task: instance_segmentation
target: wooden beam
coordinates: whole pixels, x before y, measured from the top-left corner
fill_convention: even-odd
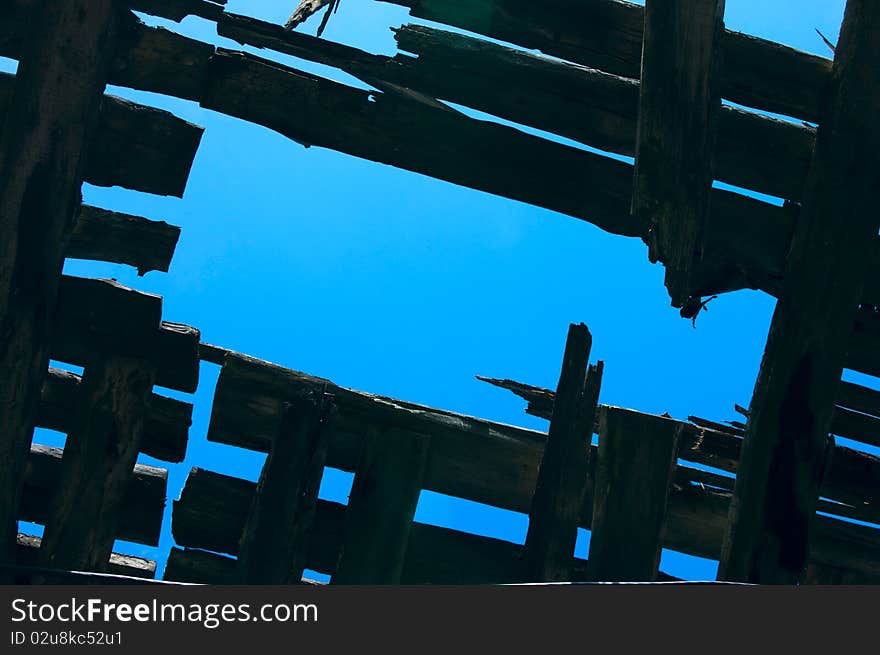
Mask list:
[[[658,572],[663,530],[667,508],[667,499],[675,468],[680,440],[681,428],[676,422],[658,417],[653,423],[632,420],[632,415],[608,407],[600,416],[599,448],[596,466],[588,570],[589,579],[600,581],[654,581]]]
[[[128,0],[128,4],[134,9],[145,13],[170,19],[178,22],[191,15],[209,19],[217,19],[223,10],[227,0]]]
[[[263,467],[241,539],[238,563],[238,580],[246,584],[284,584],[299,583],[302,578],[309,536],[313,523],[318,491],[323,473],[327,450],[326,425],[332,408],[332,399],[321,393],[306,393],[290,399],[285,406],[276,439]]]
[[[632,212],[644,222],[651,262],[664,262],[666,271],[665,282],[674,307],[682,307],[695,292],[692,277],[703,256],[709,207],[709,195],[713,179],[713,152],[721,104],[717,86],[716,59],[717,44],[723,28],[725,0],[678,0],[674,2],[647,0],[645,7],[645,21],[639,101],[638,135],[636,148]]]
[[[161,297],[136,290],[113,281],[66,276],[61,277],[51,343],[51,355],[53,359],[81,366],[86,364],[90,355],[96,351],[149,359],[157,366],[157,385],[189,393],[194,392],[198,386],[199,372],[198,348],[200,333],[196,328],[160,320],[162,303]]]
[[[521,546],[505,541],[415,522],[411,529],[406,562],[400,581],[404,584],[494,584],[526,581]],[[253,482],[200,469],[193,469],[173,509],[172,532],[178,546],[235,554],[256,486]],[[677,538],[674,533],[684,529],[689,541],[699,547],[690,554],[711,558],[720,552],[730,494],[691,485],[672,489],[666,533],[666,545]],[[880,581],[880,564],[875,555],[880,540],[877,530],[823,518],[814,545],[814,563],[823,570],[832,561],[863,581]],[[306,562],[309,569],[330,575],[334,573],[343,537],[346,506],[319,499]],[[586,581],[586,560],[575,559],[574,579]],[[205,569],[200,567],[189,575]]]
[[[117,186],[160,195],[182,196],[204,128],[183,120],[164,110],[149,107],[107,94],[101,100],[100,107],[95,109],[97,120],[86,150],[82,173],[83,180],[98,186]],[[15,75],[0,72],[0,121],[16,103],[13,95],[16,84]]]
[[[150,546],[158,546],[166,498],[168,470],[140,464],[135,464],[131,483],[126,493],[122,521],[119,527],[118,538]],[[51,503],[59,491],[62,469],[62,449],[35,444],[31,446],[24,474],[24,484],[19,516],[20,520],[41,524],[46,523]]]
[[[836,53],[827,115],[820,125],[803,208],[787,263],[785,288],[774,313],[764,357],[752,401],[718,579],[767,583],[794,583],[800,579],[807,564],[810,531],[825,467],[826,442],[852,327],[880,224],[874,202],[880,167],[880,129],[866,108],[880,105],[880,5],[862,0],[848,0]]]
[[[838,391],[838,395],[836,401],[838,405],[849,409],[876,417],[880,417],[880,391],[872,389],[853,383],[845,381],[841,381]]]
[[[636,4],[614,0],[592,0],[586,3],[575,0],[556,0],[539,4],[521,0],[382,0],[409,8],[411,16],[449,25],[600,70],[630,78],[639,78],[644,24],[644,8]],[[818,120],[823,95],[830,77],[831,61],[796,49],[745,34],[725,30],[722,40],[721,96],[737,103],[814,122]]]
[[[150,394],[155,378],[155,367],[142,360],[120,357],[99,357],[92,360],[85,368],[75,422],[65,444],[60,482],[47,516],[41,549],[40,563],[44,566],[72,570],[106,571],[122,517],[125,496],[141,444]]]
[[[22,474],[35,423],[41,385],[48,365],[50,333],[64,250],[77,207],[86,159],[85,150],[93,134],[104,85],[108,56],[104,46],[113,42],[117,5],[109,0],[69,0],[62,3],[42,2],[37,5],[18,71],[14,89],[0,134],[0,334],[4,335],[0,349],[0,423],[3,427],[0,447],[0,566],[14,563]]]
[[[560,400],[555,404],[532,503],[524,553],[529,579],[536,582],[571,580],[574,551],[582,508],[589,493],[591,440],[602,376],[602,362],[595,366],[588,366],[592,337],[585,324],[572,324],[569,328],[556,395]]]
[[[154,221],[141,217],[82,205],[80,209],[64,254],[69,258],[86,259],[126,264],[136,267],[140,276],[151,270],[168,271],[180,233],[180,228],[161,221]]]
[[[153,393],[150,397],[141,447],[141,452],[154,458],[171,462],[182,462],[186,452],[189,428],[192,422],[193,404]],[[81,379],[79,375],[66,371],[50,368],[42,388],[37,426],[66,433],[71,430],[74,422]]]
[[[430,437],[393,428],[385,429],[367,426],[367,433],[348,503],[338,565],[331,580],[331,584],[399,584],[404,570],[410,534],[430,451]]]

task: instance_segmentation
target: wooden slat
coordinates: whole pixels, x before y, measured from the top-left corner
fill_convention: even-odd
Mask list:
[[[648,0],[645,6],[645,24],[640,83],[638,129],[632,203],[632,212],[644,222],[651,262],[660,261],[665,264],[665,282],[674,307],[682,307],[694,293],[692,278],[696,267],[702,262],[709,207],[709,195],[713,178],[713,151],[721,104],[718,89],[716,50],[723,24],[725,0],[681,0],[674,3]]]
[[[865,305],[858,310],[848,345],[845,363],[845,367],[865,374],[880,377],[880,311],[869,305]]]
[[[110,280],[99,280],[64,275],[61,280],[58,296],[57,317],[52,335],[51,354],[53,359],[84,367],[91,353],[102,352],[147,358],[157,366],[157,385],[189,393],[194,392],[198,385],[199,369],[198,346],[200,334],[196,328],[160,320],[161,312],[161,297],[135,290]]]
[[[879,391],[846,381],[842,381],[839,388],[836,402],[840,406],[877,417],[880,417],[880,391]]]
[[[148,559],[113,552],[110,556],[106,571],[111,574],[129,576],[144,579],[151,579],[155,577],[156,569],[156,562]],[[39,559],[39,551],[42,540],[38,537],[19,533],[17,537],[17,554],[16,565],[26,567],[36,567]],[[51,575],[45,568],[41,573]],[[65,584],[62,580],[55,584]]]
[[[409,8],[411,16],[450,25],[625,77],[639,77],[643,38],[644,8],[638,5],[617,0],[554,0],[538,4],[524,0],[383,0]],[[831,61],[756,37],[726,30],[721,43],[723,64],[720,83],[722,97],[741,104],[816,122],[819,116],[822,98],[830,76]]]
[[[595,581],[654,581],[659,570],[662,531],[665,523],[667,499],[679,448],[681,428],[676,422],[657,417],[653,422],[631,420],[634,416],[608,407],[600,414],[600,432],[595,475],[590,547],[588,561],[588,576]]]
[[[172,462],[182,462],[186,452],[189,428],[192,422],[193,404],[155,394],[151,394],[141,447],[141,452],[155,458]],[[36,426],[67,433],[72,427],[74,419],[81,380],[79,375],[58,369],[50,368],[42,388],[40,406]]]
[[[356,470],[365,425],[380,422],[426,434],[432,437],[432,452],[422,488],[528,514],[536,486],[538,472],[547,434],[341,388],[323,380],[236,353],[228,353],[218,381],[208,435],[208,440],[265,452],[272,440],[282,399],[299,389],[325,387],[336,399],[338,413],[331,427],[327,465],[347,471]],[[718,558],[727,519],[729,495],[693,485],[671,491],[663,547],[702,557]],[[700,462],[734,471],[742,440],[736,436],[719,433],[707,437],[709,431],[684,424],[681,454]],[[861,494],[876,477],[880,459],[867,457],[844,460],[835,479],[835,489]],[[866,550],[854,558],[849,566],[871,571],[877,556]],[[590,528],[592,497],[583,507],[581,527]],[[829,535],[829,550],[848,548]],[[225,550],[196,542],[187,545],[221,551]],[[651,422],[655,417],[626,410]]]
[[[880,418],[839,407],[834,407],[830,431],[836,435],[875,446],[880,446]]]
[[[588,493],[591,448],[590,447],[602,375],[602,362],[594,367],[588,365],[592,336],[585,324],[572,324],[569,328],[556,395],[561,401],[555,404],[531,509],[524,554],[529,577],[534,582],[572,580],[572,563],[581,511]]]
[[[333,400],[323,394],[306,392],[297,398],[291,398],[285,406],[276,439],[263,467],[258,485],[241,539],[238,566],[239,581],[248,584],[285,584],[298,583],[302,577],[308,543],[327,451],[326,424]]]
[[[133,477],[125,498],[118,538],[151,546],[158,545],[163,518],[167,486],[168,470],[140,464],[135,464],[133,472]],[[59,490],[62,467],[62,449],[40,445],[32,445],[24,473],[24,488],[18,519],[45,525],[51,501]]]
[[[343,538],[338,565],[331,580],[332,584],[400,584],[404,568],[411,529],[430,451],[430,437],[393,428],[386,430],[376,427],[368,427],[366,437],[347,506]]]
[[[858,0],[848,0],[836,54],[827,114],[820,126],[803,208],[788,257],[785,289],[776,307],[759,376],[754,390],[731,511],[730,526],[719,570],[719,580],[789,583],[799,580],[807,564],[809,534],[825,466],[826,440],[854,319],[880,224],[874,201],[880,164],[880,129],[866,108],[880,105],[880,4]]]
[[[154,221],[141,217],[83,205],[80,209],[64,254],[70,258],[86,259],[126,264],[136,267],[140,276],[151,270],[167,271],[180,234],[180,228],[164,222]]]
[[[106,571],[122,517],[125,496],[141,444],[150,394],[155,378],[155,367],[145,361],[131,358],[98,356],[88,363],[84,373],[74,425],[65,443],[59,486],[48,511],[40,554],[40,565],[61,569]]]
[[[94,135],[90,140],[83,171],[83,181],[100,186],[121,186],[135,190],[162,195],[182,196],[193,160],[204,129],[183,120],[166,111],[145,106],[120,98],[108,95],[102,98]],[[0,72],[0,121],[14,103],[15,75]]]
[[[86,149],[95,131],[109,57],[100,44],[113,43],[116,7],[110,0],[72,0],[60,6],[43,1],[35,9],[14,87],[9,87],[0,134],[0,332],[4,344],[0,349],[0,423],[3,427],[0,452],[0,565],[11,564],[15,555],[16,523],[24,464],[33,431],[41,386],[49,358],[50,329],[63,259],[63,246],[70,232],[87,161]],[[67,56],[57,56],[62,49]]]

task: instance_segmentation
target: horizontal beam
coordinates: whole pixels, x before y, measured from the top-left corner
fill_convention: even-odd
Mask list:
[[[180,228],[161,221],[154,221],[141,217],[83,205],[80,209],[64,256],[70,258],[102,261],[132,265],[142,275],[151,270],[168,271],[180,233]]]
[[[110,556],[107,572],[119,576],[127,576],[141,580],[154,579],[156,570],[156,562],[152,560],[113,552]],[[42,539],[38,537],[19,533],[17,539],[17,557],[16,566],[21,567],[36,568]],[[53,572],[46,569],[40,569],[41,577],[57,575],[62,579],[54,580],[46,580],[46,583],[63,584],[79,584],[80,580],[64,577],[72,572],[63,571]],[[107,584],[105,580],[95,584]],[[28,579],[24,584],[29,584],[30,580]],[[23,584],[19,582],[15,584]]]
[[[118,355],[141,356],[150,359],[157,367],[157,385],[189,393],[194,392],[198,386],[199,364],[198,353],[199,331],[195,328],[161,320],[161,297],[126,287],[113,281],[74,277],[64,275],[60,283],[55,328],[51,345],[51,358],[80,366],[86,365],[90,353],[101,351]],[[144,329],[151,324],[154,328]]]
[[[162,195],[182,196],[193,160],[204,129],[183,120],[166,111],[143,106],[117,97],[104,95],[94,138],[87,151],[84,173],[85,181],[98,186],[122,186],[130,189]],[[0,72],[0,122],[5,116],[14,91],[15,75]]]
[[[523,0],[383,0],[408,8],[411,16],[446,24],[624,77],[639,78],[644,24],[644,7],[617,0],[554,0],[538,4]],[[777,43],[725,29],[721,42],[721,59],[720,88],[722,97],[747,106],[817,122],[825,89],[830,77],[831,61]]]
[[[208,435],[210,441],[266,452],[271,442],[283,399],[303,389],[323,387],[336,398],[337,416],[330,428],[327,466],[354,472],[366,425],[382,421],[432,437],[432,452],[422,488],[528,514],[535,488],[547,434],[341,388],[324,379],[313,377],[236,353],[228,353],[218,380]],[[671,489],[663,547],[702,557],[718,558],[726,524],[729,494],[691,484]],[[705,448],[707,431],[684,423],[680,457],[734,471],[741,444],[740,438],[716,432],[711,449]],[[831,528],[838,523],[821,522],[817,548],[832,553],[849,546],[838,542]],[[850,558],[850,565],[871,572],[876,564],[866,550]],[[858,466],[842,467],[835,484],[847,489],[846,474],[858,473]],[[592,497],[586,501],[580,522],[583,527],[591,526]],[[874,458],[862,475],[880,470],[880,459]],[[865,527],[869,538],[875,531]],[[857,483],[856,488],[863,492],[864,486]],[[194,547],[214,548],[193,543]],[[871,476],[858,479],[861,484]]]
[[[188,434],[192,419],[193,404],[153,393],[151,396],[141,450],[145,454],[158,459],[171,462],[180,462],[184,460],[188,439]],[[37,419],[37,426],[67,433],[71,428],[80,391],[81,377],[71,372],[50,368],[42,389],[41,401]]]
[[[168,470],[136,464],[131,482],[123,504],[122,518],[117,538],[151,546],[158,545],[164,511]],[[23,493],[19,519],[43,525],[46,518],[50,502],[57,490],[60,479],[63,449],[39,445],[32,445],[25,470]]]

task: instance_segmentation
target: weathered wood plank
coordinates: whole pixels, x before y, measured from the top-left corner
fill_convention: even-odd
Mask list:
[[[209,19],[215,19],[219,17],[227,0],[127,0],[132,9],[153,15],[159,16],[179,22],[190,15],[198,16]]]
[[[561,400],[555,404],[532,503],[524,551],[524,557],[530,580],[537,582],[571,580],[573,559],[579,521],[585,500],[589,493],[590,448],[602,375],[602,362],[594,367],[588,365],[592,336],[585,324],[572,324],[569,328],[556,395]]]
[[[645,4],[645,21],[640,83],[638,125],[632,204],[632,213],[644,222],[650,261],[661,261],[665,266],[665,282],[674,307],[681,307],[694,294],[692,278],[697,263],[702,261],[714,166],[712,156],[721,106],[717,72],[717,47],[723,27],[725,0],[680,0],[673,3],[649,0]]]
[[[834,407],[830,429],[833,434],[875,446],[880,446],[880,418],[839,407]]]
[[[400,584],[405,566],[410,534],[430,451],[430,438],[420,434],[390,428],[368,427],[346,511],[343,538],[336,570],[330,582],[334,584]]]
[[[166,111],[145,106],[117,97],[108,95],[103,97],[97,116],[94,135],[90,139],[82,172],[84,181],[100,186],[121,186],[135,190],[162,195],[182,196],[193,160],[204,129],[183,120]],[[10,107],[14,105],[15,75],[0,72],[0,120],[7,115]]]
[[[785,287],[776,307],[761,368],[752,400],[718,579],[770,583],[792,583],[800,579],[807,564],[810,531],[825,465],[826,440],[853,324],[880,224],[873,199],[880,180],[880,129],[866,108],[880,105],[880,5],[862,0],[848,0],[836,53],[827,113],[820,125],[803,207],[787,262]]]
[[[869,522],[880,523],[880,489],[876,483],[880,478],[880,459],[867,453],[836,445],[822,485],[821,495],[847,505],[847,509],[839,507],[833,511],[829,505],[819,510],[845,515],[850,518]],[[682,423],[682,443],[679,455],[681,459],[715,467],[735,474],[742,444],[742,430],[715,422],[698,419],[702,425]],[[513,392],[528,401],[527,413],[550,420],[552,414],[555,396],[554,392],[514,381],[480,377],[480,379]],[[836,434],[847,432],[855,434],[842,425],[837,427],[838,419],[833,417],[831,431]],[[868,423],[859,423],[863,430],[870,428]],[[688,417],[693,422],[697,417]]]
[[[48,511],[39,559],[41,565],[60,569],[106,571],[114,542],[119,531],[125,497],[141,445],[150,393],[155,380],[155,367],[146,361],[130,358],[97,356],[85,367],[74,424],[65,443],[59,485]]]
[[[585,3],[574,0],[554,0],[538,4],[523,0],[383,0],[409,8],[412,16],[453,26],[621,76],[639,78],[644,24],[644,7],[617,0],[594,0]],[[720,83],[722,97],[747,106],[817,122],[824,92],[830,76],[831,62],[827,59],[745,34],[725,30],[721,43],[723,64]]]
[[[167,486],[168,470],[144,465],[135,464],[131,483],[125,497],[124,508],[117,538],[152,546],[158,545],[163,516]],[[62,468],[62,449],[41,445],[32,445],[24,473],[24,488],[18,519],[45,525],[50,504],[59,488]]]
[[[36,6],[16,78],[7,78],[7,109],[0,117],[0,334],[0,424],[4,429],[0,447],[0,566],[14,561],[22,472],[33,432],[42,381],[48,364],[51,323],[63,260],[63,248],[71,229],[87,159],[86,148],[92,140],[103,91],[108,57],[104,46],[114,43],[116,7],[111,0],[73,0],[61,4],[42,2]]]
[[[140,276],[151,270],[167,271],[180,234],[180,228],[161,221],[154,221],[141,217],[82,205],[79,211],[68,243],[64,253],[66,257],[126,264],[136,267]]]
[[[146,579],[154,579],[156,571],[156,562],[148,559],[113,552],[110,556],[108,565],[106,569],[108,573]],[[40,548],[42,540],[38,537],[19,533],[17,537],[17,555],[16,562],[17,566],[34,567],[38,566]],[[62,581],[55,584],[63,584]]]
[[[880,310],[870,305],[863,305],[858,311],[852,328],[845,361],[845,367],[872,376],[880,376]]]
[[[141,447],[141,452],[152,457],[171,462],[182,462],[186,452],[189,428],[192,422],[193,404],[151,393]],[[67,433],[72,430],[81,380],[79,375],[58,369],[50,368],[42,388],[40,404],[36,426]]]
[[[157,368],[157,385],[189,393],[194,392],[198,385],[199,370],[198,347],[200,333],[196,328],[160,320],[162,300],[159,296],[138,291],[112,281],[65,276],[61,278],[53,332],[51,339],[51,355],[53,359],[84,367],[91,353],[100,352],[145,358],[153,362]]]
[[[595,581],[654,581],[658,572],[663,529],[665,522],[667,500],[679,449],[681,427],[676,422],[658,417],[651,423],[641,420],[633,420],[633,415],[607,407],[600,415],[600,428],[594,487],[590,547],[588,561],[588,576]]]
[[[275,440],[265,462],[241,538],[238,563],[238,580],[246,584],[289,584],[301,582],[308,544],[327,452],[326,426],[332,407],[332,399],[320,393],[305,392],[301,396],[290,398],[285,406]]]

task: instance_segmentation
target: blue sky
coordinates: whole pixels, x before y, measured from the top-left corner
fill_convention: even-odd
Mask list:
[[[661,266],[648,263],[646,247],[638,240],[614,236],[573,218],[319,148],[306,149],[269,130],[199,108],[196,103],[113,87],[107,91],[169,110],[206,128],[183,199],[157,197],[117,188],[84,187],[85,202],[176,224],[184,229],[169,273],[150,273],[141,279],[127,267],[68,260],[66,273],[116,278],[122,283],[164,296],[164,318],[200,327],[203,340],[333,380],[337,384],[522,426],[545,429],[547,422],[525,415],[523,401],[473,379],[475,374],[506,377],[555,389],[568,324],[586,322],[594,336],[592,359],[606,362],[600,402],[683,418],[692,413],[717,420],[737,419],[732,404],[748,405],[773,309],[773,299],[759,292],[741,291],[716,299],[694,328],[668,304]],[[815,27],[836,41],[844,0],[727,1],[726,26],[829,57]],[[203,363],[187,460],[170,466],[168,516],[191,465],[256,480],[264,456],[204,440],[218,367]],[[377,53],[395,53],[390,27],[414,21],[400,7],[369,0],[344,0],[323,36]],[[522,543],[528,517],[424,492],[416,519]],[[282,23],[297,2],[276,0],[229,0],[228,11]],[[664,553],[662,569],[685,578],[714,578],[715,563]],[[192,17],[179,24],[144,18],[196,38],[239,50],[242,46],[217,36],[211,23]],[[344,502],[352,476],[328,469],[321,496]],[[336,71],[279,54],[244,48],[360,87],[361,83]],[[160,569],[173,542],[167,529],[158,550],[119,542],[118,549],[160,560]],[[41,429],[35,440],[60,446],[64,437]],[[319,16],[299,29],[314,34]],[[578,543],[578,554],[586,557],[586,532]]]

